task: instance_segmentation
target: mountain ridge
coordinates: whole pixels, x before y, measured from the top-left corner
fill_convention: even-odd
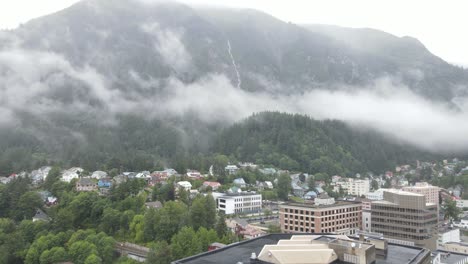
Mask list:
[[[120,1],[86,0],[53,14],[33,20],[14,30],[0,32],[0,129],[1,133],[22,135],[26,143],[22,146],[20,137],[13,137],[18,147],[4,142],[2,150],[5,165],[21,153],[26,157],[36,156],[39,162],[56,161],[65,158],[88,167],[98,167],[95,161],[122,160],[131,153],[137,153],[138,164],[145,164],[156,159],[183,160],[187,153],[206,154],[219,130],[256,112],[271,111],[308,113],[308,107],[318,105],[329,97],[351,96],[352,102],[362,91],[379,93],[380,77],[389,79],[388,91],[397,93],[401,86],[412,96],[443,105],[467,94],[468,71],[452,66],[433,55],[417,41],[409,38],[398,38],[375,30],[364,36],[376,39],[373,43],[363,38],[361,31],[342,29],[337,33],[328,28],[311,28],[282,21],[260,11],[253,10],[191,7],[183,4],[162,2],[148,5],[136,0]],[[356,49],[342,40],[351,30],[360,34],[352,40],[358,43],[366,42],[375,49]],[[110,146],[122,141],[126,136],[142,138],[118,147]],[[132,162],[127,159],[123,164],[133,168]],[[322,108],[336,108],[325,103]],[[320,112],[319,119],[329,119]],[[106,143],[99,149],[96,142]]]

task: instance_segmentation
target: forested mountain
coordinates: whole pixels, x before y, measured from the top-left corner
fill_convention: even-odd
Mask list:
[[[256,114],[222,131],[217,139],[214,150],[227,155],[232,155],[240,160],[248,160],[266,164],[272,164],[281,168],[296,171],[302,171],[315,174],[321,172],[331,175],[343,175],[370,171],[379,172],[386,168],[390,169],[401,163],[423,158],[430,159],[436,156],[418,150],[401,142],[388,139],[377,133],[366,130],[358,130],[338,121],[318,121],[302,115],[271,112]]]
[[[130,170],[177,164],[181,167],[206,167],[208,163],[202,157],[217,152],[236,155],[239,159],[258,159],[278,165],[286,159],[289,167],[311,171],[313,166],[305,159],[315,160],[325,155],[345,171],[369,169],[379,170],[397,161],[417,158],[412,155],[401,154],[405,148],[395,145],[371,132],[357,132],[338,122],[330,121],[321,122],[295,116],[268,117],[274,127],[301,121],[298,131],[279,129],[278,134],[293,141],[273,141],[274,134],[249,134],[238,124],[231,128],[231,124],[256,112],[267,111],[308,112],[296,105],[296,99],[311,91],[321,89],[326,91],[372,89],[375,80],[384,77],[394,79],[425,100],[447,103],[465,94],[468,72],[447,63],[433,55],[418,41],[409,37],[401,38],[373,30],[356,30],[318,26],[304,26],[284,22],[259,11],[242,9],[196,8],[174,2],[127,0],[84,0],[64,10],[33,20],[13,30],[0,32],[0,175],[35,168],[41,164],[61,162],[65,165],[76,165],[91,169],[119,167]],[[219,142],[239,129],[245,138],[256,142],[250,146],[236,136],[233,142]],[[379,142],[388,142],[388,148],[378,151]],[[245,120],[247,128],[258,116]],[[269,150],[279,155],[271,158],[265,155]],[[297,147],[302,140],[307,148],[301,150]],[[369,135],[376,139],[366,143]]]

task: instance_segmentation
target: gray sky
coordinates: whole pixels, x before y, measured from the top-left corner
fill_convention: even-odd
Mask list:
[[[466,25],[468,25],[468,1],[460,0],[365,0],[293,0],[283,1],[261,0],[183,0],[182,2],[201,4],[214,4],[224,6],[253,8],[264,11],[280,19],[297,23],[311,23],[330,24],[351,27],[368,27],[382,30],[400,36],[408,35],[418,38],[435,54],[452,63],[468,66],[468,34],[466,34]],[[0,4],[0,28],[13,28],[33,18],[58,11],[72,4],[78,0],[43,0],[39,1],[23,0],[16,0],[12,1],[2,0]]]

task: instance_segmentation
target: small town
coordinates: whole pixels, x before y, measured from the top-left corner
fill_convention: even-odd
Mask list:
[[[138,208],[134,211],[110,208],[101,208],[101,223],[98,228],[117,235],[119,240],[113,249],[135,260],[146,260],[150,251],[146,236],[149,229],[145,220],[150,217],[156,217],[162,211],[171,219],[177,219],[183,212],[176,213],[176,206],[190,208],[189,219],[201,223],[199,227],[215,228],[217,232],[196,253],[208,252],[223,247],[232,242],[246,241],[274,234],[328,234],[375,239],[398,245],[427,248],[433,256],[443,259],[458,257],[457,253],[468,253],[468,201],[466,192],[468,185],[468,162],[453,159],[429,162],[418,161],[414,164],[399,165],[392,171],[387,171],[379,175],[369,173],[365,175],[356,174],[349,177],[319,173],[312,175],[246,162],[234,164],[229,163],[221,168],[212,167],[205,173],[190,169],[182,174],[170,168],[158,171],[125,172],[109,171],[88,172],[78,167],[63,170],[56,167],[45,166],[30,172],[21,172],[0,178],[0,191],[6,192],[17,184],[28,184],[31,190],[19,197],[19,202],[28,197],[31,199],[23,210],[30,210],[32,222],[56,225],[63,221],[60,208],[65,206],[72,198],[71,204],[83,199],[83,206],[92,206],[92,212],[83,212],[80,217],[93,217],[95,201],[85,201],[89,199],[109,200],[121,199],[123,208]],[[122,227],[118,220],[125,216],[130,233],[125,230],[117,230]],[[138,222],[143,223],[143,234],[138,234]],[[215,219],[206,219],[203,214],[210,212]],[[199,212],[194,211],[196,206],[201,207]]]
[[[468,37],[466,33],[468,1],[340,0],[291,1],[239,0],[0,0],[0,264],[438,264],[468,264]]]

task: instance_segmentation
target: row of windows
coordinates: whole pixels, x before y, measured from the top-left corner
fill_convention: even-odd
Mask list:
[[[435,219],[438,217],[434,214],[416,215],[404,214],[400,214],[388,212],[379,212],[373,211],[372,213],[372,217],[380,217],[378,216],[385,218],[395,218],[399,219],[416,220],[422,221],[427,220]]]
[[[247,201],[254,200],[261,200],[262,198],[261,196],[257,196],[251,197],[248,196],[240,198],[235,198],[234,201],[237,202]]]
[[[373,222],[378,223],[385,223],[385,225],[392,225],[396,224],[408,226],[413,226],[417,227],[419,226],[421,227],[429,225],[433,225],[437,224],[436,218],[431,221],[421,222],[409,221],[405,221],[393,219],[388,219],[390,218],[386,217],[373,216],[372,219]]]
[[[343,226],[326,227],[322,227],[318,232],[327,233],[335,232],[339,230],[355,228],[359,228],[358,224],[354,223],[355,224],[351,224]],[[284,225],[284,231],[288,231],[307,232],[315,232],[315,228],[313,226],[311,227],[298,226],[290,225]]]
[[[261,202],[252,202],[248,203],[243,203],[235,204],[235,207],[242,207],[253,206],[258,205],[256,206],[261,206]]]
[[[428,210],[413,209],[409,208],[394,207],[388,206],[384,206],[372,204],[372,209],[375,210],[391,211],[396,212],[400,212],[418,214],[422,214],[436,211],[436,208],[428,208]]]
[[[326,211],[320,211],[303,210],[287,208],[284,208],[284,212],[286,213],[290,213],[306,215],[314,215],[314,212],[316,215],[320,212],[323,214],[321,215],[330,215],[347,213],[352,212],[356,212],[361,211],[361,206],[355,206],[357,207],[352,207],[339,209],[335,209]]]
[[[360,221],[360,219],[359,217],[350,217],[352,218],[340,219],[335,219],[328,221],[321,221],[322,224],[330,224],[339,223],[337,224],[346,223],[356,222]],[[300,222],[304,222],[306,223],[310,221],[311,222],[315,222],[316,219],[312,218],[305,217],[305,219],[298,219],[296,215],[293,219],[293,217],[287,217],[287,215],[284,219],[286,223],[289,219],[289,221],[293,221],[295,220]]]
[[[375,232],[381,233],[385,236],[401,238],[405,239],[418,240],[423,240],[428,239],[433,236],[428,234],[424,235],[416,235],[408,233],[404,233],[402,234],[389,231],[388,231],[384,229],[374,228],[373,226],[372,231]]]

